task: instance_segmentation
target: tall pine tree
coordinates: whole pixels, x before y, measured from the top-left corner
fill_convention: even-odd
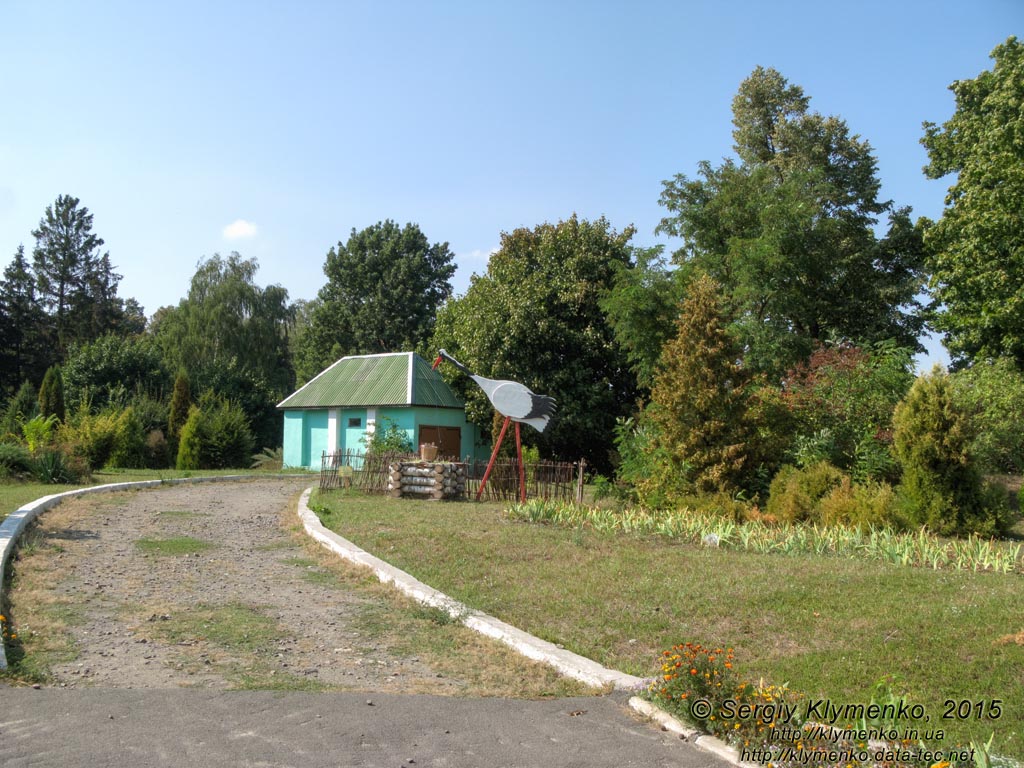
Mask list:
[[[38,298],[53,320],[58,351],[63,354],[72,343],[91,341],[117,325],[123,314],[123,303],[115,296],[121,276],[114,272],[108,253],[99,253],[104,241],[92,231],[93,216],[75,197],[60,195],[52,206],[48,206],[38,228],[32,233],[36,240],[33,256]]]
[[[53,350],[48,342],[48,318],[38,303],[35,288],[35,277],[26,259],[23,246],[19,246],[11,264],[5,269],[0,287],[0,396],[8,396],[25,380],[38,382],[47,368],[54,360]]]

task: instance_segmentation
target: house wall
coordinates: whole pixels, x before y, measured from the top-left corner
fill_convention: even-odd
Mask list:
[[[379,429],[384,423],[384,419],[390,419],[401,429],[405,431],[414,450],[418,450],[417,440],[420,425],[460,427],[461,433],[461,457],[470,456],[474,458],[488,459],[490,452],[489,446],[478,446],[479,431],[476,425],[467,422],[464,411],[455,409],[424,407],[413,407],[411,408],[382,408],[377,410],[377,425]]]
[[[322,452],[338,450],[360,452],[365,450],[364,438],[368,431],[383,427],[388,419],[404,431],[415,448],[420,425],[459,427],[461,431],[461,455],[486,460],[491,452],[488,445],[479,445],[479,431],[476,425],[467,423],[464,412],[456,409],[417,407],[370,408],[346,408],[284,411],[283,457],[285,467],[302,467],[319,471]],[[360,427],[348,427],[351,418],[360,419]]]
[[[323,451],[333,450],[328,443],[329,423],[328,410],[320,410],[284,411],[283,457],[284,467],[304,467],[310,469],[319,470]]]

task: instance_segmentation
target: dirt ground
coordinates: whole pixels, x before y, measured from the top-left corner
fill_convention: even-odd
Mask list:
[[[348,566],[311,543],[298,531],[295,503],[308,478],[186,485],[73,499],[44,514],[22,547],[9,607],[24,641],[26,659],[41,670],[45,686],[125,688],[178,687],[369,691],[543,696],[581,693],[580,687],[556,679],[548,669],[526,661],[431,612],[405,604],[361,570]]]

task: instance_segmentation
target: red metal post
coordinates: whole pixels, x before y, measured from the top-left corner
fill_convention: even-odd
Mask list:
[[[484,489],[491,472],[511,419],[510,417],[506,416],[501,430],[493,450],[487,467],[476,496],[478,502],[480,500]]]
[[[521,503],[526,503],[525,469],[523,463],[523,459],[520,428],[520,422],[515,422],[515,433],[519,473],[520,485],[520,497]]]

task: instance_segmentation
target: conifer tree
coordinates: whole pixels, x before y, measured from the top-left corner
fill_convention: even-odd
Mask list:
[[[675,337],[665,345],[653,387],[651,402],[644,415],[654,425],[654,454],[664,456],[668,465],[651,477],[650,482],[667,497],[683,493],[729,490],[741,486],[750,448],[748,444],[746,373],[740,364],[740,349],[727,329],[728,321],[718,283],[703,274],[690,285],[688,295],[680,305]]]
[[[47,418],[55,415],[62,423],[65,419],[65,409],[63,379],[60,366],[55,365],[50,367],[44,376],[39,392],[39,412],[42,417]]]
[[[930,374],[917,379],[904,400],[897,406],[894,416],[894,448],[903,470],[900,492],[903,513],[909,527],[926,526],[929,530],[942,535],[976,534],[989,535],[1005,532],[1006,520],[1005,493],[986,486],[971,452],[974,431],[969,416],[956,405],[950,375],[936,367]]]
[[[180,370],[175,378],[168,420],[168,436],[172,441],[177,439],[183,426],[188,418],[191,401],[190,382],[186,370]]]

